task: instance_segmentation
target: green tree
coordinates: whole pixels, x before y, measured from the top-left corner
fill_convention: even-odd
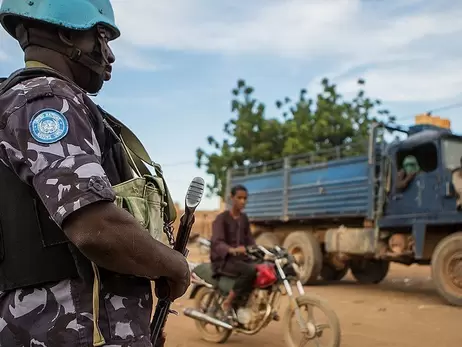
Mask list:
[[[225,193],[227,168],[252,164],[252,170],[267,169],[268,165],[259,168],[258,164],[281,158],[288,155],[292,156],[311,152],[316,160],[330,160],[329,153],[334,148],[342,148],[344,155],[356,155],[362,150],[354,144],[366,140],[370,123],[377,119],[374,114],[386,117],[385,121],[393,123],[394,119],[387,110],[379,109],[381,101],[367,98],[363,89],[364,81],[358,80],[359,91],[351,101],[345,101],[337,91],[337,87],[326,79],[321,80],[322,91],[314,98],[309,98],[306,90],[302,88],[296,101],[286,98],[276,101],[276,109],[281,112],[281,117],[275,118],[265,117],[266,106],[254,97],[254,89],[246,84],[241,78],[232,92],[231,111],[236,115],[224,125],[225,138],[220,142],[212,136],[208,136],[208,143],[213,149],[208,152],[201,148],[196,151],[198,168],[206,167],[207,173],[214,177],[213,183],[208,186],[209,194],[216,194],[223,197]],[[307,162],[306,158],[295,161],[295,165]],[[282,165],[280,160],[273,165]]]

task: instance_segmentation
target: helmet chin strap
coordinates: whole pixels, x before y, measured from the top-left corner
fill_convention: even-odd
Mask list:
[[[37,46],[55,51],[56,52],[62,54],[71,60],[84,66],[100,76],[104,74],[106,68],[105,63],[98,62],[91,57],[90,54],[83,52],[78,48],[74,46],[72,47],[67,47],[51,40],[40,31],[33,28],[28,29],[23,27],[24,33],[18,40],[23,51],[30,46]],[[103,38],[99,35],[97,35],[101,51],[103,51],[102,46],[102,42]],[[106,63],[107,58],[105,53],[101,52],[104,60]]]

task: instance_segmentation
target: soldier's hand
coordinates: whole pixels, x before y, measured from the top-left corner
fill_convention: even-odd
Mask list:
[[[185,293],[188,288],[190,284],[190,271],[188,263],[185,257],[181,253],[171,250],[175,253],[171,258],[171,275],[167,277],[168,291],[168,295],[171,301],[172,301],[180,297]],[[156,285],[156,295],[159,297],[165,297],[164,292],[160,286]]]

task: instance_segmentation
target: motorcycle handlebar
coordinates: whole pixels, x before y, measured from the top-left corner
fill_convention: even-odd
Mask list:
[[[273,251],[269,250],[263,246],[259,245],[254,245],[252,246],[247,246],[246,249],[247,254],[259,257],[269,256],[273,257],[277,257],[279,252],[280,251],[275,248],[276,252],[271,252]]]

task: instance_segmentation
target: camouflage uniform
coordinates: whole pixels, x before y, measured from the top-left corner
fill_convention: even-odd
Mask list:
[[[0,160],[14,171],[21,179],[33,187],[43,202],[51,218],[60,226],[64,218],[83,206],[99,201],[114,201],[115,195],[110,181],[101,165],[102,154],[97,140],[104,136],[100,126],[96,126],[89,119],[90,110],[85,104],[91,102],[84,92],[72,83],[50,77],[39,77],[18,84],[0,97]],[[0,346],[92,346],[93,329],[92,302],[92,286],[79,278],[70,279],[33,288],[24,288],[0,294]],[[149,326],[152,307],[152,295],[149,280],[102,271],[101,284],[99,326],[108,346],[151,346],[149,339]],[[29,127],[34,115],[44,109],[53,109],[66,116],[69,126],[68,134],[58,142],[47,144],[37,142],[32,136]],[[34,93],[48,96],[43,98],[33,98]]]

